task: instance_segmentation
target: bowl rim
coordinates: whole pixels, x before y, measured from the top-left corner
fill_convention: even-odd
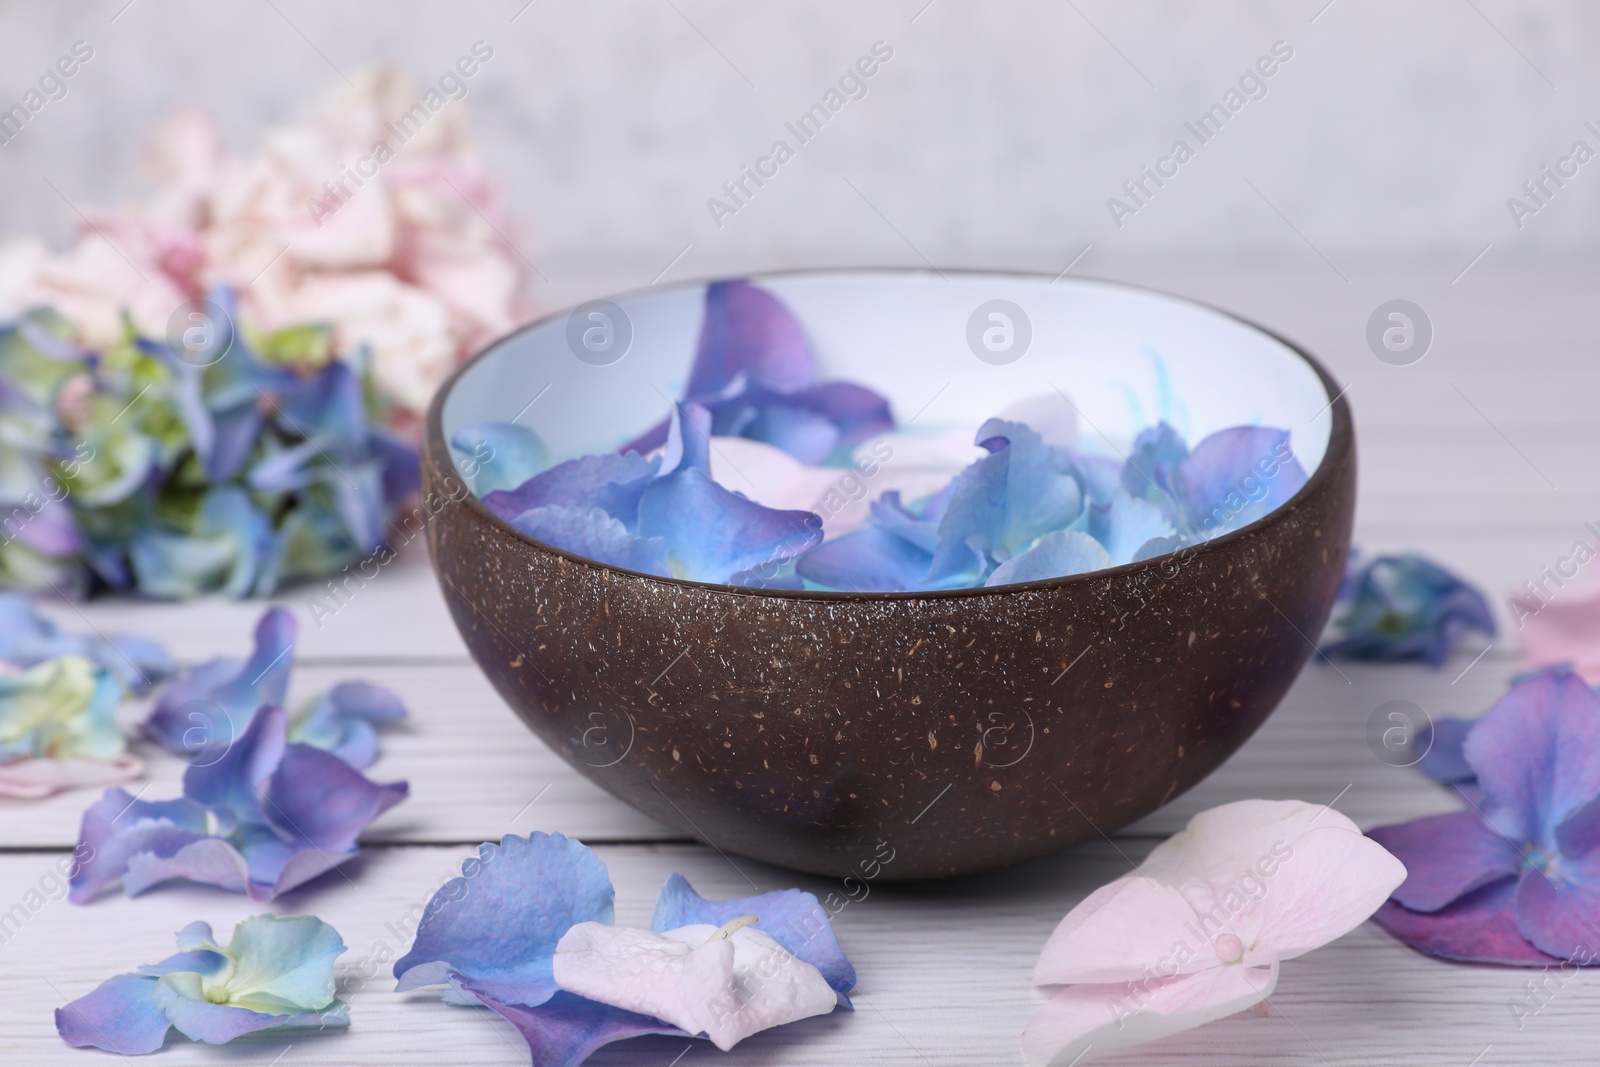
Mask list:
[[[474,491],[451,503],[465,505],[474,516],[534,548],[602,573],[615,573],[665,585],[752,597],[835,602],[939,601],[1056,589],[1119,577],[1217,551],[1289,518],[1296,505],[1327,486],[1353,450],[1353,423],[1346,395],[1326,368],[1302,346],[1252,320],[1207,303],[1151,287],[1090,275],[1075,275],[1078,280],[1171,300],[1219,315],[1278,342],[1309,366],[1322,385],[1332,423],[1322,461],[1293,496],[1260,518],[1196,545],[1187,545],[1161,555],[1108,568],[1022,583],[925,591],[874,592],[767,588],[705,582],[657,575],[608,564],[560,548],[525,534],[492,512]],[[869,266],[792,268],[688,279],[665,286],[647,285],[600,296],[617,302],[637,295],[701,287],[733,277],[759,282],[763,279],[858,274],[885,274],[945,280],[948,275],[998,277],[1054,283],[1050,275],[1027,270]],[[583,301],[556,308],[492,340],[454,370],[436,390],[425,415],[421,463],[434,465],[437,474],[460,478],[443,437],[443,406],[459,380],[496,347],[534,328],[544,326],[582,305]],[[423,507],[424,519],[431,525],[439,514]]]

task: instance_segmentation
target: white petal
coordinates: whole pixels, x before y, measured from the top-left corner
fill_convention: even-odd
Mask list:
[[[838,999],[817,968],[794,957],[762,931],[746,926],[725,938],[711,925],[693,925],[662,933],[588,922],[577,924],[559,940],[553,963],[554,978],[561,988],[596,1001],[659,1018],[692,1034],[703,1033],[725,1051],[754,1032],[834,1010]]]
[[[1294,840],[1292,856],[1278,864],[1276,875],[1268,881],[1260,906],[1262,913],[1261,936],[1244,960],[1248,965],[1291,959],[1338,938],[1369,918],[1407,877],[1403,864],[1375,841],[1358,832],[1336,826],[1320,827]]]
[[[1185,973],[1216,964],[1216,954],[1196,926],[1194,909],[1177,889],[1145,877],[1129,876],[1102,887],[1067,914],[1046,942],[1034,973],[1034,984],[1103,983],[1140,980],[1151,974]]]
[[[1270,996],[1277,979],[1277,966],[1267,968],[1221,967],[1194,974],[1143,983],[1072,986],[1058,993],[1034,1015],[1023,1032],[1022,1047],[1027,1067],[1062,1067],[1190,1029],[1243,1010]]]

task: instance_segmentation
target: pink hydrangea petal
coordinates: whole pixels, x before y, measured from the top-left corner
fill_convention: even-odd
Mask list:
[[[22,799],[38,799],[66,789],[111,786],[137,777],[144,772],[144,762],[136,756],[125,755],[106,760],[70,759],[28,759],[0,766],[0,796]]]
[[[1253,965],[1292,959],[1341,937],[1371,916],[1407,877],[1405,865],[1375,840],[1342,827],[1330,826],[1313,829],[1286,845],[1293,852],[1277,860],[1271,875],[1264,864],[1255,869],[1262,887],[1259,906],[1261,933],[1255,945],[1246,952],[1244,963]]]
[[[1265,999],[1274,990],[1279,971],[1276,964],[1266,968],[1231,966],[1214,968],[1197,973],[1147,981],[1073,985],[1059,992],[1032,1017],[1022,1035],[1022,1049],[1028,1067],[1075,1063],[1092,1049],[1096,1058],[1123,1048],[1169,1036],[1239,1012]]]
[[[1530,669],[1568,662],[1590,684],[1600,683],[1600,591],[1591,596],[1581,599],[1556,599],[1542,604],[1522,598],[1513,599],[1513,611],[1518,621],[1523,665]]]

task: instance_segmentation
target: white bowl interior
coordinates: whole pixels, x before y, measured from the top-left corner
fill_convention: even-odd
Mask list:
[[[1110,283],[995,274],[845,271],[751,278],[783,300],[805,326],[824,378],[858,381],[889,397],[897,422],[920,432],[977,426],[1020,399],[1063,392],[1078,407],[1080,446],[1110,455],[1124,454],[1137,432],[1164,419],[1191,442],[1231,425],[1264,425],[1290,430],[1292,449],[1308,475],[1323,461],[1332,425],[1329,395],[1312,367],[1288,346],[1248,324],[1184,300]],[[632,342],[620,360],[603,366],[581,361],[569,346],[566,313],[500,341],[461,376],[442,407],[445,440],[466,424],[482,421],[518,421],[539,433],[558,460],[614,449],[659,421],[682,392],[691,366],[703,314],[704,284],[645,290],[614,298],[631,323]],[[979,359],[969,344],[969,321],[981,304],[996,300],[1012,301],[1031,326],[1031,340],[1021,357],[1002,366]]]

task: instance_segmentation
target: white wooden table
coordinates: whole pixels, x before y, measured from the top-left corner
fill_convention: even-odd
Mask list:
[[[1600,383],[1593,273],[1557,266],[1534,269],[1485,260],[1452,286],[1459,262],[1395,269],[1342,264],[1350,284],[1310,256],[1301,267],[1220,271],[1196,266],[1127,272],[1127,278],[1212,301],[1301,341],[1350,386],[1362,458],[1358,542],[1368,550],[1419,547],[1480,584],[1505,614],[1504,595],[1568,550],[1586,520],[1600,519]],[[545,829],[580,837],[599,849],[617,886],[619,922],[646,924],[660,883],[676,869],[710,897],[797,885],[825,894],[833,885],[689,843],[582,779],[519,725],[471,663],[447,616],[424,557],[393,566],[318,630],[299,591],[279,598],[302,618],[295,699],[347,678],[367,678],[396,688],[413,712],[409,726],[386,735],[373,778],[410,780],[412,798],[371,826],[363,858],[270,906],[276,912],[312,912],[335,924],[352,950],[341,962],[354,1022],[348,1033],[242,1040],[219,1050],[174,1039],[154,1062],[177,1064],[521,1064],[528,1058],[519,1036],[496,1016],[353,978],[359,960],[408,947],[392,928],[483,841]],[[1473,645],[1441,669],[1312,664],[1262,731],[1203,785],[1113,838],[1000,873],[929,885],[878,885],[836,918],[838,935],[861,975],[855,1010],[757,1035],[726,1055],[703,1043],[650,1037],[610,1048],[594,1064],[1020,1064],[1017,1036],[1040,1000],[1027,980],[1039,948],[1058,918],[1096,886],[1121,874],[1198,809],[1247,796],[1332,802],[1365,827],[1453,808],[1450,800],[1413,770],[1388,767],[1366,745],[1368,716],[1387,699],[1412,699],[1433,715],[1481,713],[1518,667],[1509,628],[1483,658]],[[1592,1061],[1600,975],[1571,978],[1520,1029],[1508,1005],[1532,976],[1525,971],[1450,965],[1421,957],[1369,925],[1287,966],[1270,1006],[1125,1054],[1115,1062],[1190,1064],[1561,1064]],[[177,928],[203,918],[222,931],[263,908],[221,891],[182,886],[80,907],[49,900],[0,946],[0,1063],[110,1063],[109,1054],[68,1049],[53,1032],[52,1010],[112,974],[167,955]],[[48,609],[68,628],[137,631],[162,639],[185,662],[244,651],[260,604],[216,602],[179,606],[110,601]],[[95,795],[82,791],[34,803],[0,801],[0,913],[26,898],[74,843],[79,815]],[[1438,332],[1428,356],[1409,368],[1383,365],[1365,347],[1364,322],[1377,304],[1399,296],[1422,304]],[[176,794],[178,761],[141,746],[150,763],[151,799]]]

